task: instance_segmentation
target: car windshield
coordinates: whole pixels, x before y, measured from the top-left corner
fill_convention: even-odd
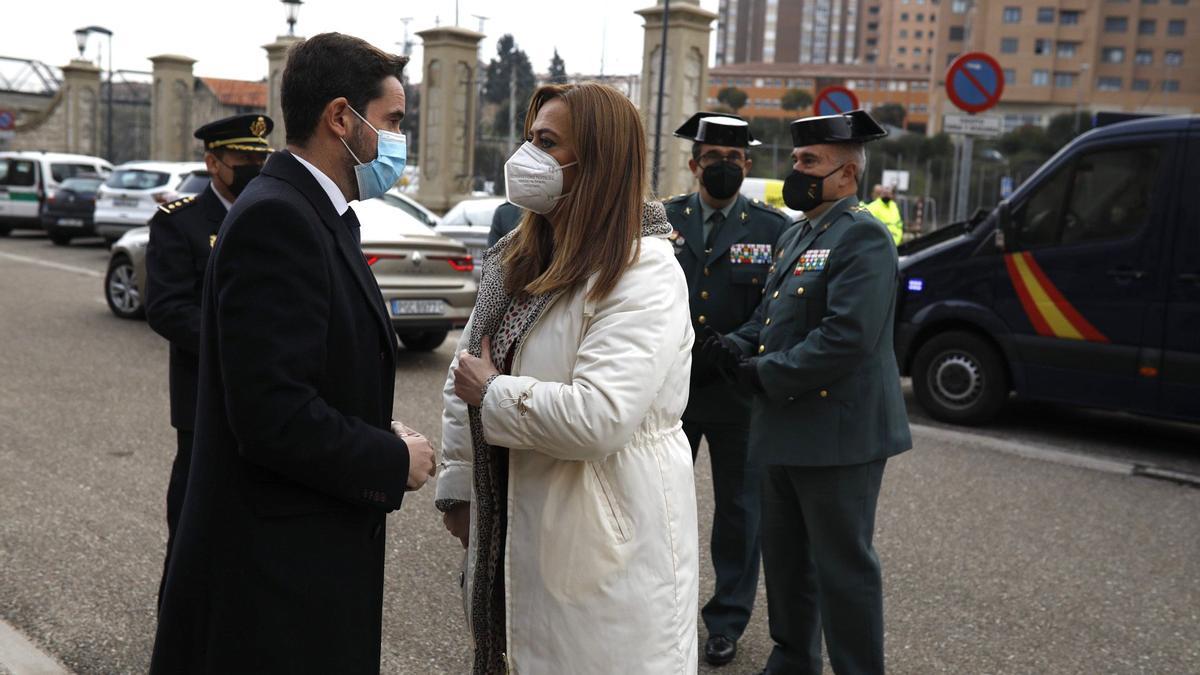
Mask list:
[[[94,193],[104,180],[96,178],[69,178],[63,182],[61,188],[65,190],[70,190],[79,193]]]
[[[180,194],[197,194],[203,191],[209,184],[211,179],[207,173],[201,172],[195,172],[187,175],[176,189]]]
[[[152,171],[140,169],[116,169],[104,184],[108,188],[144,190],[165,186],[170,179],[170,174],[166,172]]]

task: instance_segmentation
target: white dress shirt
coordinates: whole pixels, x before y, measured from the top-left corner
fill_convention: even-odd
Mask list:
[[[349,207],[349,204],[336,184],[322,171],[299,155],[293,152],[292,156],[311,172],[313,176],[326,193],[339,216],[343,216]]]

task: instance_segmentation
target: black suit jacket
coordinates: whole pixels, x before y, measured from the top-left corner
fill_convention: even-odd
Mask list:
[[[378,673],[380,648],[385,513],[400,507],[410,462],[405,444],[390,432],[396,343],[378,288],[350,231],[312,175],[286,151],[271,156],[260,174],[238,199],[220,229],[206,275],[202,307],[198,401],[193,456],[182,516],[167,572],[151,668],[154,673]]]
[[[150,222],[150,237],[146,252],[146,316],[150,327],[170,342],[169,377],[171,425],[177,429],[192,430],[194,425],[200,330],[200,305],[204,275],[212,245],[212,237],[217,233],[226,213],[226,208],[210,186],[194,198],[180,200],[160,207]]]

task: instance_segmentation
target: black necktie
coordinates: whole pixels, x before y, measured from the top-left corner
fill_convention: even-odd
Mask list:
[[[361,233],[360,222],[357,217],[353,208],[348,208],[342,216],[343,220],[349,229],[353,238],[356,243],[361,246]]]
[[[712,252],[718,231],[722,225],[726,218],[725,214],[720,210],[716,210],[710,215],[708,221],[712,224],[707,236],[705,245],[706,251]]]

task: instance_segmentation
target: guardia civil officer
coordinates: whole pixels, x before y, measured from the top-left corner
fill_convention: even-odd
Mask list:
[[[893,346],[893,327],[898,276],[897,253],[887,228],[857,203],[856,191],[866,163],[862,144],[887,134],[865,111],[854,111],[846,114],[806,118],[791,123],[794,167],[782,191],[788,207],[804,211],[806,218],[784,236],[766,284],[766,297],[751,320],[728,336],[709,335],[701,354],[743,388],[755,392],[750,440],[752,457],[766,464],[763,487],[762,544],[771,634],[775,644],[764,673],[821,673],[821,632],[835,673],[884,673],[881,573],[872,542],[877,501],[886,459],[912,447]]]
[[[697,336],[708,326],[722,332],[732,331],[749,319],[759,304],[775,244],[789,224],[789,219],[775,209],[738,193],[752,166],[748,148],[758,145],[742,117],[698,111],[673,134],[693,142],[689,169],[699,181],[698,191],[665,201],[667,215],[674,229],[671,238],[688,283],[692,321]],[[751,616],[756,593],[760,558],[759,533],[759,487],[762,471],[747,462],[751,396],[727,384],[713,368],[706,367],[700,359],[694,359],[689,402],[682,422],[695,458],[701,439],[707,437],[712,468],[715,507],[711,546],[716,582],[713,596],[701,610],[708,633],[704,656],[711,665],[725,665],[736,656],[737,644]]]
[[[170,342],[169,379],[171,424],[177,431],[177,449],[169,480],[167,494],[168,558],[182,507],[191,453],[195,414],[200,327],[200,304],[204,273],[216,233],[233,201],[259,172],[271,149],[265,138],[273,128],[273,121],[265,115],[243,114],[218,120],[198,128],[193,135],[204,143],[204,162],[212,181],[200,194],[183,198],[161,206],[150,221],[150,237],[146,253],[146,317],[151,328]]]

